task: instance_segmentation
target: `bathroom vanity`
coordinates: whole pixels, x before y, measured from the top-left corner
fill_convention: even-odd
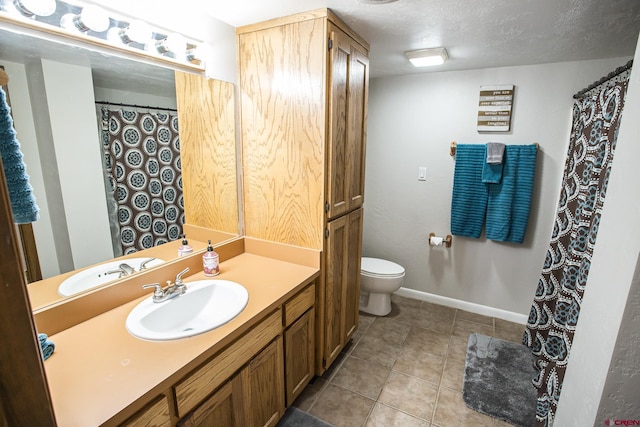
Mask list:
[[[224,255],[220,274],[214,278],[233,281],[243,285],[249,293],[248,303],[239,315],[220,327],[192,337],[166,341],[146,341],[135,337],[125,329],[126,317],[140,301],[151,296],[151,291],[146,289],[144,295],[51,336],[56,345],[55,354],[44,363],[57,422],[60,426],[119,425],[200,425],[253,426],[274,425],[314,375],[314,312],[316,285],[319,275],[320,252],[247,238],[241,238],[215,249]],[[173,281],[173,271],[191,263],[186,259],[176,261],[173,270],[162,267],[154,269],[155,274],[164,274]],[[188,290],[189,282],[205,278],[201,270],[184,278]],[[139,288],[143,283],[137,277],[120,285]],[[197,253],[187,258],[199,258],[202,254]]]

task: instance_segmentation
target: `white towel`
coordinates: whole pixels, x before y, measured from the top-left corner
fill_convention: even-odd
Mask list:
[[[487,145],[487,155],[486,164],[502,164],[505,147],[505,144],[493,142],[489,142]]]

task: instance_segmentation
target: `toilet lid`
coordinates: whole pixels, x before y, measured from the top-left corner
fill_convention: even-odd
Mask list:
[[[376,258],[362,257],[361,262],[361,272],[368,275],[391,277],[395,277],[404,275],[405,271],[403,267],[390,261]]]

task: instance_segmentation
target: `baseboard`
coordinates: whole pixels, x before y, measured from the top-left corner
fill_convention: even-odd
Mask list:
[[[517,323],[524,325],[527,323],[528,317],[525,315],[487,306],[424,292],[402,287],[394,294],[404,297],[411,298],[450,307],[467,311],[482,315],[488,316]]]

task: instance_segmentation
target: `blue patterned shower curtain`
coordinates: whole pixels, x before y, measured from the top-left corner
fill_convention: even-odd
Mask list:
[[[629,71],[625,71],[574,102],[572,128],[564,170],[562,188],[550,244],[539,281],[523,339],[523,343],[531,348],[535,356],[538,375],[533,382],[538,392],[536,422],[538,426],[551,426],[553,422],[586,285],[611,169],[619,126],[626,93]]]
[[[182,187],[178,117],[175,111],[156,110],[150,111],[137,108],[103,106],[101,110],[102,124],[102,145],[104,157],[104,165],[107,176],[107,193],[110,194],[115,205],[111,210],[116,218],[112,221],[112,232],[115,242],[114,253],[128,254],[177,239],[181,236],[184,222],[184,205]]]

